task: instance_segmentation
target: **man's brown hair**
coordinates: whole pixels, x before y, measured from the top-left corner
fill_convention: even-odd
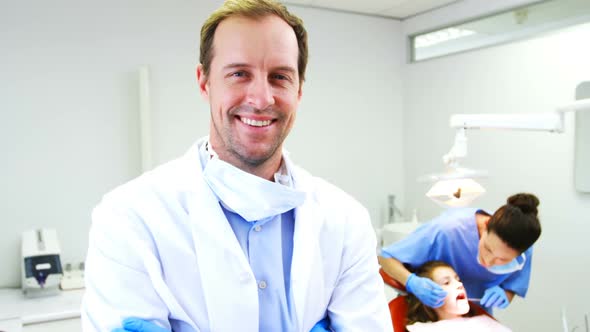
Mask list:
[[[297,39],[299,52],[298,53],[298,71],[300,84],[304,81],[306,68],[308,59],[308,48],[307,33],[300,18],[290,13],[283,4],[273,0],[226,0],[222,6],[212,13],[210,17],[206,20],[201,29],[200,46],[200,63],[202,64],[204,75],[208,76],[211,63],[214,53],[213,44],[214,36],[217,26],[224,20],[231,17],[239,16],[256,19],[271,15],[275,15],[282,19],[292,27]]]

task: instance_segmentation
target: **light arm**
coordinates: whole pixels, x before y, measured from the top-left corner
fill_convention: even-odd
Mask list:
[[[457,159],[465,157],[467,153],[467,139],[465,135],[465,129],[505,129],[514,130],[545,131],[557,133],[563,133],[565,129],[564,120],[565,112],[586,111],[590,110],[590,99],[582,99],[556,108],[554,112],[531,114],[455,114],[450,117],[450,128],[457,128],[454,144],[450,151],[443,157],[443,161],[446,165],[455,166]]]
[[[460,129],[509,129],[520,130],[543,131],[562,133],[564,130],[564,113],[569,112],[582,111],[586,111],[590,110],[590,98],[588,99],[583,99],[564,105],[557,107],[554,112],[530,114],[456,114],[451,116],[450,121],[450,127]]]
[[[556,132],[561,133],[564,129],[564,118],[563,113],[555,112],[550,113],[528,114],[456,114],[451,116],[450,125],[452,128],[473,129],[509,129],[520,130],[543,131]]]

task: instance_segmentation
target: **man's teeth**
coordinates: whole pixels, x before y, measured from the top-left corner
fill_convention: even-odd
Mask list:
[[[271,121],[271,120],[260,121],[246,118],[241,117],[243,118],[240,118],[242,122],[248,125],[258,127],[262,127],[270,125]]]

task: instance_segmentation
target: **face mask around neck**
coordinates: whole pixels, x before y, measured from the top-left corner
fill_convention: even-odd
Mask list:
[[[301,205],[305,199],[305,193],[280,184],[276,182],[272,182],[246,172],[214,156],[207,163],[203,172],[204,179],[215,194],[224,206],[241,216],[249,222],[256,221],[284,213]]]

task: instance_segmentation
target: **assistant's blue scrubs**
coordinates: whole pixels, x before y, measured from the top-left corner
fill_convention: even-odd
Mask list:
[[[455,208],[447,210],[442,214],[434,219],[420,226],[413,232],[400,241],[382,249],[381,256],[388,258],[394,258],[405,264],[409,264],[411,268],[415,268],[431,260],[438,260],[446,262],[453,267],[461,279],[470,298],[481,298],[488,287],[499,285],[505,290],[509,290],[524,298],[527,292],[530,278],[532,255],[532,247],[525,251],[526,263],[520,271],[499,275],[491,272],[477,262],[479,237],[475,216],[478,209],[468,208]]]

